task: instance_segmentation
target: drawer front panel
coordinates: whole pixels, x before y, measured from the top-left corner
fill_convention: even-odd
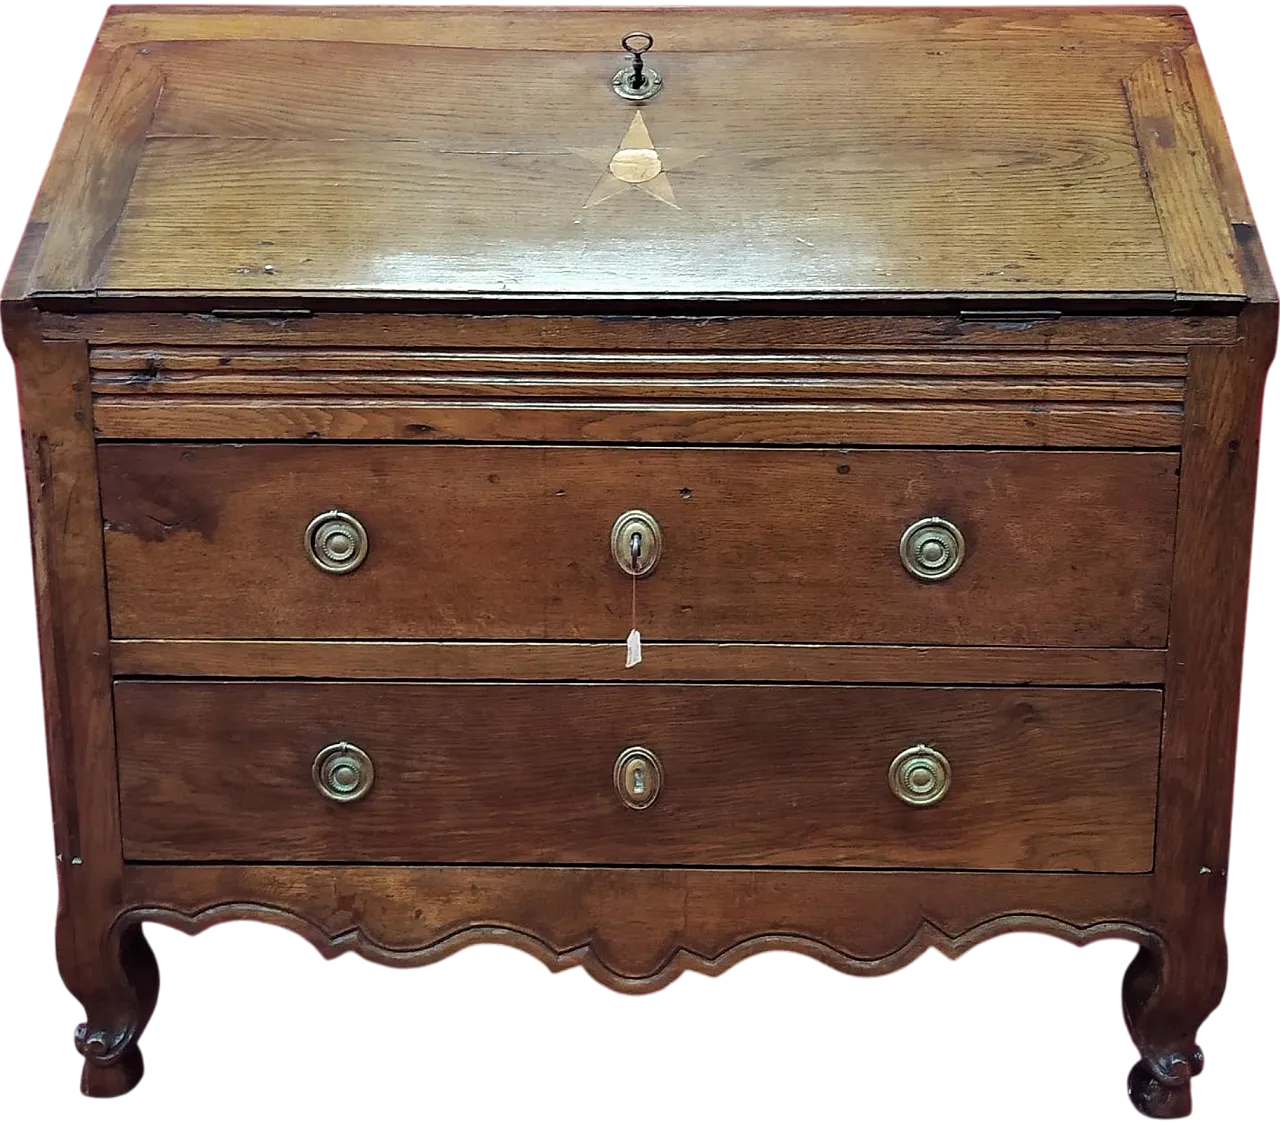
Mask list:
[[[638,621],[645,638],[698,641],[969,644],[1035,646],[1164,646],[1167,624],[1178,458],[1175,453],[754,450],[601,448],[108,444],[99,448],[112,629],[118,637],[514,639],[621,640],[630,626],[632,583],[610,553],[613,521],[627,509],[647,509],[662,527],[663,553],[657,569],[637,585]],[[905,571],[898,548],[905,529],[926,516],[943,516],[962,531],[966,556],[948,580],[923,583]],[[352,513],[367,531],[368,552],[358,569],[338,575],[316,567],[303,544],[310,521],[332,508]]]
[[[126,859],[199,860],[964,868],[1138,872],[1151,868],[1162,699],[1159,690],[881,687],[309,683],[121,681],[115,691],[123,836]],[[890,789],[890,767],[902,752],[922,743],[945,757],[950,786],[932,806],[910,805]],[[346,803],[325,796],[315,771],[318,753],[335,744],[356,746],[369,760],[373,781],[362,798]],[[636,785],[635,773],[614,768],[631,747],[644,747],[656,761]],[[648,799],[658,774],[657,798],[642,809],[626,805],[615,786]],[[336,782],[348,792],[367,780],[350,767]],[[905,782],[928,786],[928,777],[916,771]]]

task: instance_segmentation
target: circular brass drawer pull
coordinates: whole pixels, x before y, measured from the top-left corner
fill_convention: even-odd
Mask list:
[[[661,529],[656,519],[644,510],[631,510],[625,512],[616,520],[611,533],[611,547],[613,556],[619,567],[627,574],[643,578],[655,569],[661,556],[663,541]]]
[[[322,570],[337,574],[352,572],[364,562],[368,548],[367,534],[359,520],[349,513],[338,510],[331,510],[315,517],[307,527],[304,540],[309,557]]]
[[[930,746],[918,744],[900,753],[894,760],[889,769],[889,786],[894,795],[907,804],[918,807],[930,806],[941,801],[949,789],[951,780],[951,767],[947,758],[940,752]]]
[[[964,559],[965,545],[962,533],[953,523],[940,517],[931,516],[919,520],[905,529],[900,542],[900,555],[903,566],[911,575],[922,581],[938,581],[946,579],[956,572]]]
[[[372,786],[374,778],[374,766],[369,756],[356,745],[346,742],[337,742],[322,749],[315,759],[312,771],[313,779],[320,792],[328,798],[338,802],[352,802],[363,798]]]
[[[614,769],[614,785],[625,806],[637,809],[647,808],[657,800],[662,784],[662,768],[656,756],[642,746],[634,746],[624,750],[617,760]]]

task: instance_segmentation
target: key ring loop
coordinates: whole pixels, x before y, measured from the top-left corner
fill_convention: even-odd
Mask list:
[[[624,51],[639,56],[652,48],[654,40],[651,34],[640,31],[634,31],[622,36],[621,45]],[[644,40],[644,46],[640,47],[630,46],[631,40]]]

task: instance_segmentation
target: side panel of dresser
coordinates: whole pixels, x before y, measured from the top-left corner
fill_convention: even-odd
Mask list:
[[[1160,782],[1154,900],[1159,945],[1140,950],[1125,979],[1124,1004],[1129,1027],[1143,1057],[1130,1076],[1130,1095],[1146,1114],[1172,1118],[1190,1111],[1190,1080],[1204,1064],[1194,1038],[1200,1024],[1219,1003],[1225,988],[1227,959],[1223,924],[1238,713],[1263,383],[1275,350],[1277,309],[1273,302],[1250,306],[1240,317],[1240,340],[1233,346],[1191,348],[1166,687],[1166,718]]]
[[[56,932],[59,969],[68,988],[84,1005],[88,1020],[76,1030],[76,1045],[85,1058],[81,1089],[88,1095],[110,1096],[129,1090],[142,1074],[142,1061],[136,1042],[154,1006],[158,984],[156,965],[138,924],[115,924],[122,902],[122,857],[115,758],[102,535],[86,345],[42,342],[35,317],[20,305],[5,305],[4,335],[16,363],[28,485],[60,895]]]

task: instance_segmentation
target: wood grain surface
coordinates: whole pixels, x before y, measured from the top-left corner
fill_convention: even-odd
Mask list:
[[[578,379],[634,385],[671,381],[768,380],[779,394],[789,386],[822,380],[839,387],[878,386],[889,382],[902,392],[925,395],[932,384],[942,383],[981,397],[985,383],[1035,384],[1048,389],[1061,386],[1099,395],[1132,382],[1156,392],[1157,382],[1186,378],[1186,356],[1145,355],[1124,351],[1083,355],[1057,352],[1046,354],[967,350],[954,354],[913,350],[906,344],[889,354],[848,349],[813,354],[762,349],[751,353],[680,353],[650,347],[641,352],[480,350],[295,347],[222,348],[176,347],[93,347],[90,354],[95,393],[104,394],[224,393],[233,390],[273,393],[289,387],[347,385],[376,385],[378,394],[394,394],[434,379],[467,378],[524,386]],[[1181,400],[1180,388],[1173,397],[1160,400]]]
[[[1054,50],[1090,37],[1149,47],[1169,43],[1185,46],[1195,41],[1186,11],[1175,7],[1124,7],[1089,9],[1018,7],[991,9],[921,8],[900,9],[770,10],[765,21],[756,13],[730,9],[672,9],[662,13],[671,37],[662,50],[703,53],[720,49],[728,35],[740,50],[765,51],[786,47],[824,47],[835,38],[854,43],[885,46],[923,43],[1030,42]],[[100,36],[104,45],[186,40],[310,40],[484,49],[508,43],[513,36],[534,51],[595,51],[620,21],[631,26],[653,14],[651,9],[558,9],[552,38],[546,12],[496,7],[258,6],[226,11],[205,6],[117,6],[109,12]]]
[[[85,1059],[80,1086],[87,1095],[117,1095],[130,1089],[142,1075],[142,1060],[136,1042],[155,1004],[158,979],[154,961],[137,925],[115,928],[121,892],[122,861],[101,520],[90,412],[87,351],[83,343],[43,344],[31,311],[8,307],[4,320],[4,339],[15,359],[30,510],[39,645],[52,802],[58,906],[54,935],[60,976],[86,1013],[74,1039]]]
[[[114,404],[113,398],[154,401],[215,396],[303,399],[394,398],[548,401],[582,399],[620,401],[710,402],[723,404],[797,402],[873,402],[884,408],[909,401],[953,405],[960,401],[1012,405],[1048,402],[1087,405],[1119,403],[1182,404],[1183,380],[1163,377],[1150,379],[1090,377],[1075,382],[1064,378],[956,377],[807,377],[760,363],[756,371],[739,377],[711,370],[675,377],[638,370],[615,377],[522,371],[485,375],[452,373],[233,372],[210,370],[112,375],[96,372],[93,386],[101,405]]]
[[[1165,403],[1070,402],[1048,409],[1040,402],[941,403],[924,408],[892,402],[758,402],[723,399],[696,403],[589,399],[542,403],[505,399],[478,402],[463,400],[220,397],[178,396],[157,400],[98,399],[93,410],[98,435],[113,440],[516,442],[659,445],[663,444],[1080,448],[1172,448],[1182,439],[1183,415],[1180,405]]]
[[[1185,14],[1175,10],[825,13],[628,11],[539,13],[414,10],[169,9],[113,12],[104,28],[32,229],[46,242],[45,263],[20,262],[10,294],[409,294],[472,298],[546,295],[835,298],[861,295],[1174,300],[1187,296],[1240,298],[1264,285],[1265,270],[1251,267],[1227,212],[1206,202],[1220,148],[1212,89],[1182,59],[1194,43]],[[617,40],[636,23],[656,37],[650,61],[666,75],[662,94],[638,107],[614,96],[608,81],[624,60]],[[611,179],[611,159],[627,135],[648,137],[654,184]]]
[[[1143,1057],[1130,1076],[1130,1096],[1143,1112],[1169,1118],[1187,1114],[1191,1107],[1190,1081],[1205,1064],[1195,1034],[1223,997],[1227,980],[1227,944],[1224,924],[1240,686],[1264,380],[1276,351],[1277,311],[1275,304],[1258,304],[1244,316],[1245,337],[1236,347],[1195,349],[1187,394],[1191,421],[1183,458],[1182,497],[1178,518],[1165,723],[1160,784],[1161,825],[1156,852],[1157,928],[1166,938],[1158,953],[1140,954],[1130,969],[1124,990],[1126,1020]]]
[[[57,291],[95,285],[117,232],[117,226],[131,188],[149,124],[161,96],[165,80],[164,73],[133,48],[114,51],[107,58],[90,66],[85,80],[96,80],[101,67],[100,83],[87,113],[79,142],[64,168],[57,173],[66,177],[57,185],[56,204],[59,214],[76,218],[51,224],[34,267],[30,286],[39,291]]]
[[[876,975],[902,967],[932,946],[952,958],[985,939],[1009,931],[1040,931],[1079,943],[1120,936],[1153,946],[1159,941],[1148,925],[1151,912],[1151,876],[1077,873],[1069,876],[953,871],[835,871],[457,866],[285,865],[126,863],[120,908],[128,921],[155,920],[194,934],[222,921],[244,919],[283,925],[307,939],[328,957],[351,951],[388,966],[427,964],[479,942],[501,942],[533,954],[554,971],[581,966],[601,983],[625,994],[661,989],[688,969],[716,976],[750,954],[771,950],[799,951],[852,974]]]
[[[659,443],[928,445],[1046,447],[1171,447],[1180,441],[1183,360],[1179,357],[892,354],[763,355],[602,352],[346,351],[249,350],[229,353],[185,348],[98,348],[94,354],[95,425],[101,436],[114,439],[385,439],[435,442],[459,440]]]
[[[1038,453],[341,445],[192,445],[104,443],[99,450],[113,636],[142,638],[298,638],[621,639],[629,631],[632,583],[610,554],[610,528],[622,512],[641,507],[657,517],[666,539],[661,563],[636,592],[638,626],[648,639],[1163,647],[1166,630],[1178,459],[1175,453]],[[949,581],[922,584],[905,572],[897,550],[906,526],[932,514],[950,518],[966,537],[967,559]],[[324,573],[306,555],[303,532],[314,516],[338,507],[360,519],[369,535],[369,558],[351,574]]]
[[[957,356],[994,349],[1014,355],[1122,353],[1185,357],[1189,346],[1232,344],[1240,337],[1235,305],[1210,314],[1064,314],[1060,308],[1037,311],[1034,306],[937,307],[836,302],[834,312],[814,316],[812,306],[799,303],[624,301],[607,315],[585,303],[542,306],[538,312],[514,312],[511,301],[451,304],[452,311],[425,312],[421,301],[388,297],[377,303],[308,297],[302,307],[288,300],[190,299],[178,302],[152,296],[144,302],[128,301],[87,312],[81,303],[42,313],[38,321],[42,337],[52,342],[87,341],[92,345],[191,345],[207,347],[433,348],[609,352],[676,352],[682,354],[784,352],[805,356],[853,350],[882,352],[920,349]],[[345,311],[323,311],[336,302]]]
[[[128,859],[577,863],[639,865],[925,866],[1138,872],[1151,868],[1161,705],[1160,691],[837,687],[555,686],[124,682],[116,686],[124,850]],[[946,753],[952,768],[951,791],[933,808],[909,807],[889,791],[888,768],[900,751],[923,741]],[[368,752],[377,774],[369,794],[357,803],[335,804],[315,789],[310,768],[319,749],[342,740]],[[642,811],[625,806],[614,790],[614,759],[635,744],[657,756],[664,776],[657,802]]]
[[[1237,259],[1234,233],[1215,178],[1212,151],[1200,129],[1188,70],[1179,51],[1164,49],[1146,61],[1124,82],[1144,165],[1169,251],[1170,263],[1179,292],[1189,296],[1204,292],[1244,291],[1244,279]]]
[[[56,936],[60,973],[87,1013],[75,1036],[87,1095],[117,1096],[134,1086],[159,979],[141,924],[156,920],[193,932],[225,919],[259,918],[297,930],[328,956],[350,948],[384,964],[426,963],[482,939],[507,943],[629,993],[655,990],[689,968],[715,975],[755,950],[800,950],[851,973],[886,972],[932,946],[951,956],[1000,931],[1045,931],[1079,943],[1119,935],[1141,944],[1121,991],[1138,1057],[1128,1094],[1149,1117],[1183,1117],[1204,1058],[1195,1035],[1226,987],[1225,901],[1237,711],[1262,384],[1276,345],[1276,294],[1205,62],[1181,9],[571,10],[164,7],[109,11],[2,291],[5,340],[16,358],[30,496],[60,897]],[[633,590],[645,661],[623,668],[633,589],[607,549],[614,517],[635,506],[652,510],[666,533],[661,565]],[[897,558],[902,529],[924,515],[947,516],[966,534],[966,562],[950,582],[917,584]],[[322,574],[304,553],[303,527],[335,506],[365,521],[371,553],[353,575]],[[936,808],[909,808],[889,792],[889,761],[918,742],[948,754],[953,788]],[[378,774],[366,800],[339,806],[314,787],[315,753],[342,738],[370,752]],[[650,30],[665,90],[638,110],[610,91],[622,32]],[[665,787],[650,809],[625,808],[613,788],[614,759],[636,743],[659,754]]]
[[[623,670],[621,642],[377,641],[117,639],[111,642],[112,668],[120,676],[154,676],[363,679],[661,681],[886,682],[1065,685],[1147,685],[1164,681],[1166,651],[1146,648],[1058,648],[794,644],[645,642],[640,665]]]

